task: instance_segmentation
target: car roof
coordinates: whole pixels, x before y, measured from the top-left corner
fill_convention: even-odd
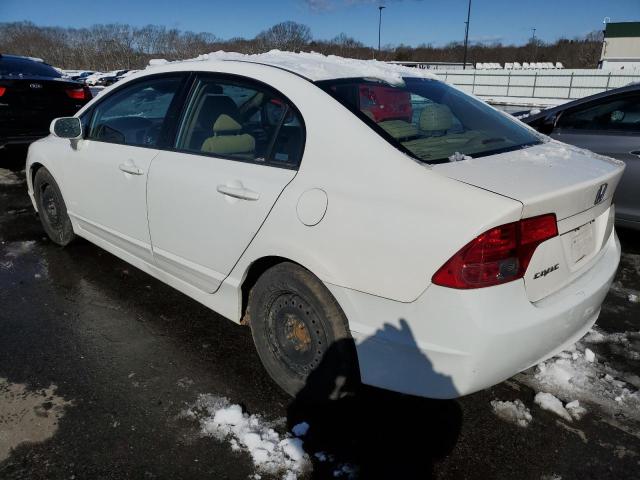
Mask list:
[[[540,112],[522,119],[521,120],[526,123],[529,123],[536,120],[551,114],[569,109],[591,101],[611,97],[631,92],[640,92],[640,83],[631,83],[631,84],[621,87],[585,97],[550,108],[545,109]]]
[[[0,53],[0,59],[5,58],[15,60],[20,60],[29,61],[46,64],[41,58],[22,56],[19,55],[5,54]]]
[[[437,79],[434,75],[421,69],[390,64],[375,60],[363,60],[346,58],[333,55],[327,55],[311,52],[302,52],[298,53],[273,50],[269,52],[258,54],[245,54],[220,51],[202,55],[193,59],[182,61],[183,62],[241,62],[259,64],[285,70],[314,82],[318,81],[351,78],[373,78],[385,81],[391,84],[403,84],[403,77],[411,77]],[[180,63],[156,59],[151,61],[149,65],[156,66],[171,63]]]

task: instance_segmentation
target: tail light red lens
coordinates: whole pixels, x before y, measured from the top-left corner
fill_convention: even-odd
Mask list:
[[[0,85],[0,97],[1,97],[5,94],[6,90],[6,87],[1,87]]]
[[[91,93],[87,86],[82,87],[67,89],[66,92],[69,97],[76,100],[89,100],[91,97]]]
[[[436,272],[432,279],[433,283],[442,286],[459,289],[481,288],[500,284],[515,280],[523,277],[535,250],[539,244],[558,235],[556,218],[554,213],[525,219],[493,228],[482,234],[470,242],[459,251]]]

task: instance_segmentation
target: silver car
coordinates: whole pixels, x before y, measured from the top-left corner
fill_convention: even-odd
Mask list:
[[[626,170],[616,192],[616,225],[640,230],[640,137],[640,84],[634,84],[567,103],[521,119],[537,130],[565,143],[574,145],[624,161],[626,165]]]

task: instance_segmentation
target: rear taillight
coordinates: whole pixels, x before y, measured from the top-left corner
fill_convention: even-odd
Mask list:
[[[66,89],[66,94],[71,98],[77,100],[90,100],[91,96],[90,90],[85,86],[83,87]]]
[[[0,85],[0,97],[1,97],[5,94],[6,90],[6,87],[1,87]]]
[[[477,237],[459,251],[436,272],[432,279],[433,283],[442,286],[460,289],[481,288],[504,283],[518,279],[523,277],[535,250],[539,244],[558,235],[556,218],[554,214],[547,214],[525,219],[493,228]]]

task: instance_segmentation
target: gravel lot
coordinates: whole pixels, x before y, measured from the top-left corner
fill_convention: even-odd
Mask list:
[[[575,350],[488,390],[453,401],[432,401],[365,388],[355,397],[327,406],[308,407],[288,399],[268,378],[255,354],[250,333],[82,239],[64,250],[47,241],[29,202],[24,183],[24,152],[0,151],[0,478],[5,479],[196,479],[285,478],[291,470],[258,468],[237,438],[202,431],[212,412],[201,409],[203,400],[225,398],[283,438],[293,426],[305,420],[310,426],[302,444],[310,459],[297,478],[421,478],[616,479],[640,477],[640,369],[640,234],[620,230],[624,254],[615,284],[607,298],[595,332],[579,343]],[[568,402],[577,400],[587,413],[573,417]],[[560,409],[553,403],[539,392],[550,393],[561,400]]]

